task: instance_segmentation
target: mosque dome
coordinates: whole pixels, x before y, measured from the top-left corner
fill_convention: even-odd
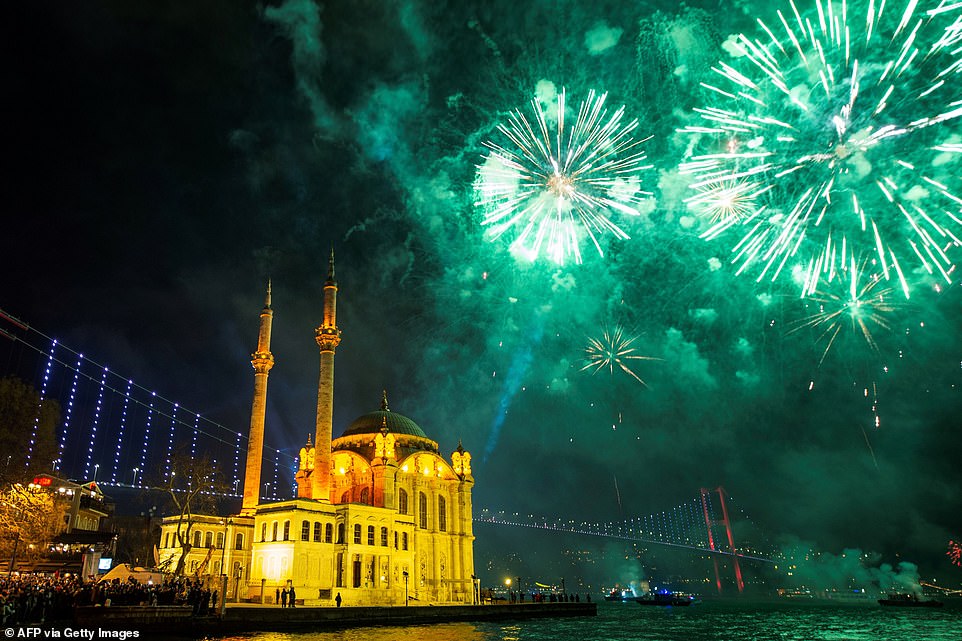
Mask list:
[[[387,407],[386,392],[382,398],[381,409],[361,416],[350,423],[343,433],[342,437],[364,434],[376,434],[386,427],[388,431],[397,434],[403,434],[423,438],[428,438],[424,431],[413,420],[391,410]]]

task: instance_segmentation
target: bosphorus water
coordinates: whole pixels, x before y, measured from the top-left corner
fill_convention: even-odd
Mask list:
[[[706,601],[691,607],[660,608],[639,606],[634,603],[598,603],[598,617],[546,619],[504,622],[458,623],[397,627],[369,627],[320,632],[266,632],[227,637],[223,641],[613,641],[957,641],[962,640],[962,602],[950,601],[942,608],[886,608],[870,602],[856,604],[797,602]]]

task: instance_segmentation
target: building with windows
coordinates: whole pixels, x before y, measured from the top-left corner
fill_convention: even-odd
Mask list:
[[[185,561],[184,570],[187,575],[211,580],[215,587],[219,587],[218,578],[227,577],[227,598],[234,599],[244,598],[246,591],[246,580],[249,576],[253,519],[236,515],[224,516],[200,515],[194,514],[189,518],[192,522],[189,537],[191,546]],[[176,533],[180,516],[171,516],[163,519],[158,547],[160,567],[171,572],[176,566],[182,550],[178,544]]]
[[[242,510],[231,517],[197,517],[187,571],[219,567],[246,600],[273,602],[278,591],[291,586],[306,604],[331,605],[338,594],[349,605],[402,605],[406,602],[428,603],[475,603],[471,490],[474,482],[471,470],[471,456],[461,445],[445,460],[437,444],[412,420],[391,410],[384,392],[379,409],[353,420],[337,438],[333,438],[333,356],[342,336],[336,325],[336,285],[332,255],[324,292],[323,323],[314,331],[321,358],[315,433],[300,450],[296,498],[263,504],[259,499],[268,374],[274,362],[270,347],[272,311],[269,288],[261,319],[257,350],[252,356],[255,378]],[[164,520],[161,544],[161,556],[179,555],[175,535],[178,516]],[[213,566],[221,540],[228,542],[221,565]]]
[[[70,533],[76,530],[85,531],[100,531],[102,522],[108,518],[111,510],[106,497],[96,482],[92,481],[80,484],[43,473],[34,478],[28,487],[32,489],[48,491],[66,506],[65,523],[65,532]]]
[[[96,482],[77,483],[47,474],[39,474],[23,490],[30,493],[47,493],[52,499],[53,506],[51,514],[58,521],[49,533],[55,536],[42,542],[31,541],[29,536],[24,539],[25,549],[20,550],[21,563],[15,567],[21,571],[75,573],[85,577],[94,576],[99,572],[101,558],[107,559],[112,558],[116,543],[116,534],[109,530],[109,519],[114,508]],[[47,507],[24,502],[20,509],[44,509]],[[19,533],[12,560],[16,561],[20,538]],[[15,564],[11,560],[8,567],[12,570]],[[33,549],[43,549],[39,554]],[[35,557],[32,564],[26,562]]]

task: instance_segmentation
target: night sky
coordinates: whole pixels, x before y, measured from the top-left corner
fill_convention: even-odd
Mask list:
[[[813,310],[791,278],[757,279],[729,262],[738,233],[709,241],[699,236],[708,225],[690,210],[678,164],[693,147],[677,130],[695,122],[691,111],[714,100],[701,85],[729,55],[730,34],[758,32],[755,15],[775,9],[753,2],[493,1],[219,2],[24,3],[9,9],[5,22],[4,268],[0,274],[0,308],[192,410],[246,433],[253,382],[250,362],[268,278],[273,284],[275,366],[269,382],[268,444],[293,453],[314,429],[318,357],[312,329],[320,324],[328,254],[334,246],[339,286],[338,323],[344,335],[336,358],[335,437],[356,416],[376,409],[386,388],[391,408],[417,421],[447,457],[460,441],[474,456],[474,506],[529,514],[603,521],[656,512],[691,499],[701,487],[723,487],[772,541],[806,541],[833,555],[851,547],[918,564],[923,576],[961,577],[945,555],[948,539],[962,537],[962,395],[962,289],[911,270],[912,296],[881,312],[885,325],[871,324],[874,348],[846,322],[828,353],[821,329],[802,326]],[[474,181],[492,140],[508,145],[496,126],[546,88],[565,89],[572,108],[593,89],[638,122],[650,168],[640,176],[652,196],[638,216],[617,218],[630,239],[602,238],[603,255],[584,243],[583,263],[528,260],[510,250],[510,235],[492,239],[475,204]],[[655,359],[624,361],[645,385],[621,370],[583,371],[589,341],[619,327],[633,340],[630,353]],[[962,193],[958,152],[937,174],[956,193]],[[962,118],[929,128],[951,144],[962,142]]]

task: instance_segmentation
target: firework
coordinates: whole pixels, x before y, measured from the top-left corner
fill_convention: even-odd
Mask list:
[[[961,243],[962,199],[956,191],[962,155],[962,91],[962,17],[950,18],[955,5],[946,2],[927,14],[912,0],[900,10],[874,0],[854,3],[815,1],[813,10],[803,14],[792,0],[789,13],[779,10],[776,27],[759,20],[762,36],[756,40],[740,34],[732,44],[739,57],[730,65],[720,61],[710,82],[701,83],[717,104],[694,111],[696,123],[679,130],[693,137],[692,154],[680,167],[698,194],[688,199],[689,205],[709,220],[704,238],[712,239],[737,230],[741,235],[732,252],[737,271],[757,273],[758,281],[789,273],[802,284],[803,296],[814,294],[821,284],[835,280],[854,257],[870,257],[864,277],[896,282],[907,299],[916,271],[951,283],[955,266],[950,254]]]
[[[849,329],[854,334],[861,337],[873,351],[878,352],[878,346],[872,332],[874,328],[891,329],[887,319],[899,306],[894,302],[895,292],[892,287],[887,287],[879,276],[861,277],[862,270],[857,268],[853,257],[850,264],[841,269],[837,275],[809,296],[807,304],[818,308],[815,312],[795,324],[790,333],[808,328],[821,331],[815,342],[825,346],[820,360],[821,364],[843,330]]]
[[[928,15],[935,15],[948,12],[955,12],[962,13],[962,2],[955,0],[941,0],[940,4],[934,8],[927,11]]]
[[[763,194],[771,189],[771,186],[760,186],[751,181],[729,177],[719,179],[715,178],[690,185],[698,193],[684,200],[688,205],[708,217],[710,224],[716,229],[735,224],[750,217],[764,207],[760,201]]]
[[[953,564],[962,567],[962,543],[953,540],[949,540],[947,555]]]
[[[647,385],[629,366],[630,361],[643,360],[661,360],[655,357],[644,356],[637,353],[637,348],[633,345],[638,336],[628,336],[622,327],[616,325],[611,332],[606,328],[600,338],[590,338],[585,350],[586,354],[586,362],[581,371],[591,370],[595,373],[607,368],[612,375],[616,367],[636,380],[643,385]]]
[[[606,94],[597,95],[592,91],[580,105],[571,125],[566,127],[565,90],[557,96],[557,110],[546,112],[537,99],[532,100],[533,122],[519,110],[512,112],[497,130],[507,140],[502,144],[488,141],[483,144],[489,151],[475,181],[476,206],[481,212],[490,237],[498,238],[511,231],[514,237],[512,247],[532,260],[543,251],[550,260],[561,265],[569,255],[579,264],[582,259],[580,245],[588,239],[602,256],[601,236],[607,233],[624,240],[630,237],[615,219],[616,215],[637,216],[639,207],[652,193],[641,190],[641,173],[650,167],[640,146],[646,141],[632,138],[639,121],[624,122],[624,106],[610,113],[605,106]]]

